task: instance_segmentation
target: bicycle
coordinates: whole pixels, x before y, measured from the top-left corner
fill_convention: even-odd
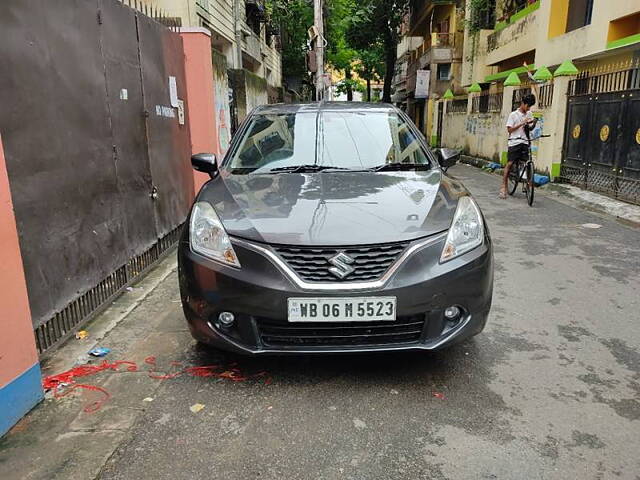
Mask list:
[[[518,160],[513,162],[509,175],[509,185],[508,192],[510,196],[513,196],[517,188],[518,183],[522,183],[523,193],[525,193],[529,206],[532,206],[534,198],[534,191],[535,187],[534,178],[535,169],[532,155],[531,144],[532,140],[529,135],[529,131],[527,130],[527,137],[526,139],[528,147],[528,159],[521,165],[522,161]],[[550,135],[540,135],[538,138],[550,137]]]

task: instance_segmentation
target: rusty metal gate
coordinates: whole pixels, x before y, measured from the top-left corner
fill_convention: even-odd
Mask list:
[[[189,163],[190,141],[187,123],[182,121],[182,111],[172,105],[170,76],[175,78],[177,98],[185,99],[184,54],[180,36],[156,20],[115,0],[62,0],[50,3],[39,0],[3,0],[0,4],[0,100],[3,111],[0,122],[38,350],[43,353],[61,343],[174,244],[193,197],[193,183]]]
[[[636,66],[624,70],[596,75],[583,73],[570,82],[561,175],[561,180],[594,191],[600,192],[633,203],[640,204],[640,68]]]

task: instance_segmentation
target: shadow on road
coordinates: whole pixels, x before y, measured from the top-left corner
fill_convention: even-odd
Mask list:
[[[218,365],[237,366],[244,374],[251,375],[265,370],[274,383],[315,383],[333,381],[338,377],[355,380],[359,383],[399,383],[419,381],[424,382],[427,377],[434,383],[448,383],[454,377],[466,376],[471,373],[481,374],[473,371],[478,365],[474,360],[479,356],[479,346],[473,339],[445,350],[434,352],[382,352],[343,354],[299,355],[253,357],[242,356],[195,344],[187,354],[187,362],[193,366]]]

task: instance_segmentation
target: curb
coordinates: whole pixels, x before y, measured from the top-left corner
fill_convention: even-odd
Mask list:
[[[43,375],[53,371],[65,371],[77,364],[79,359],[88,359],[87,352],[95,347],[154,291],[177,267],[176,247],[172,247],[168,252],[167,256],[155,265],[145,274],[132,283],[131,287],[123,292],[102,312],[86,324],[83,329],[90,331],[89,341],[77,341],[73,336],[65,342],[49,357],[42,362]]]
[[[501,164],[481,158],[461,155],[461,163],[463,163],[477,167],[487,171],[491,173],[500,173],[500,175],[503,170],[503,166]],[[551,182],[550,177],[546,175],[534,174],[534,182],[537,187],[541,186]]]
[[[625,225],[635,228],[640,228],[640,206],[627,203],[593,192],[581,189],[572,185],[561,183],[549,182],[541,191],[546,195],[561,203],[567,204],[583,210],[613,218]],[[502,175],[502,166],[495,168],[496,163],[485,159],[465,155],[461,155],[460,163],[479,168],[485,172],[491,174]]]

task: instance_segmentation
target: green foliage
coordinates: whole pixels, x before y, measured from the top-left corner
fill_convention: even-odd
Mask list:
[[[265,6],[272,22],[280,27],[283,47],[282,54],[282,66],[284,74],[288,76],[307,77],[306,57],[307,47],[307,30],[313,23],[313,5],[307,0],[266,0]]]
[[[366,91],[366,87],[363,82],[355,79],[345,79],[337,84],[336,89],[337,94],[346,94],[349,90],[356,91],[360,92],[364,94]]]
[[[494,27],[490,25],[495,17],[496,0],[467,0],[466,5],[470,12],[469,20],[465,23],[470,34],[473,35],[477,33],[482,29],[489,29]]]
[[[357,8],[357,0],[327,0],[326,7],[326,16],[325,37],[327,41],[326,54],[326,61],[337,70],[342,71],[350,69],[353,63],[359,54],[347,41],[346,34],[353,20],[352,15]]]
[[[399,29],[409,5],[409,0],[327,0],[330,9],[329,22],[327,30],[330,47],[335,49],[328,58],[335,68],[342,70],[351,67],[364,79],[374,81],[385,78],[383,101],[390,101],[390,85],[396,58],[396,49],[399,39]]]
[[[376,81],[385,77],[385,88],[384,101],[390,101],[390,85],[395,65],[396,49],[399,38],[399,29],[409,5],[409,0],[325,0],[325,18],[326,60],[334,69],[344,72],[347,78],[353,70],[364,80]],[[305,56],[307,49],[307,30],[313,23],[313,3],[309,0],[266,0],[266,8],[273,22],[281,27],[283,41],[282,62],[285,75],[307,77],[307,72]],[[358,89],[359,82],[351,83],[348,77],[344,83],[344,88]]]
[[[358,56],[359,63],[356,66],[356,71],[361,78],[365,80],[378,81],[384,77],[385,70],[384,53],[382,45],[378,43],[370,46],[368,49],[359,51]]]

